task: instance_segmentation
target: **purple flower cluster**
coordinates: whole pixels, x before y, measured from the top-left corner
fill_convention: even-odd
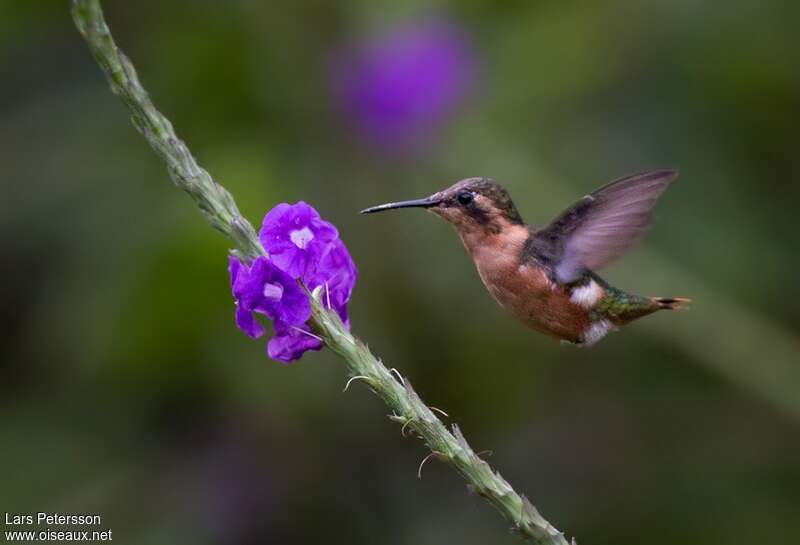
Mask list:
[[[352,121],[368,139],[388,151],[405,151],[449,118],[469,93],[476,79],[477,63],[475,52],[469,36],[461,27],[445,19],[426,19],[393,29],[372,39],[355,45],[334,58],[331,75],[333,92],[348,120]]]
[[[355,264],[333,225],[322,219],[314,208],[302,201],[292,205],[280,203],[265,216],[259,236],[267,255],[255,259],[248,265],[233,257],[228,260],[232,291],[237,304],[236,325],[251,338],[261,337],[266,331],[254,314],[261,314],[273,319],[275,336],[268,341],[268,356],[282,362],[290,362],[299,358],[308,350],[319,350],[323,345],[306,324],[311,312],[310,302],[298,279],[311,291],[321,286],[323,302],[338,313],[348,327],[347,307],[357,276]]]

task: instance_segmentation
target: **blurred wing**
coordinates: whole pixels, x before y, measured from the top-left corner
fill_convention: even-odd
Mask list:
[[[579,200],[559,215],[552,223],[536,232],[535,236],[539,245],[548,247],[556,277],[560,282],[567,283],[577,280],[586,269],[599,269],[622,255],[640,239],[649,224],[653,207],[661,194],[678,174],[672,170],[656,170],[631,176],[614,181]]]

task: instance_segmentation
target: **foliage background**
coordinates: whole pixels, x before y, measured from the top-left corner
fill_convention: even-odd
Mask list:
[[[796,121],[800,115],[800,47],[794,35],[799,6],[782,2],[522,2],[396,3],[311,1],[283,3],[142,0],[105,3],[111,26],[159,106],[212,175],[229,187],[254,223],[277,201],[307,200],[338,225],[362,272],[351,309],[355,331],[387,362],[410,376],[424,399],[454,415],[475,447],[494,450],[491,461],[558,527],[586,544],[794,542],[800,540],[800,421],[796,202],[799,196]],[[68,18],[66,1],[0,5],[0,225],[3,235],[0,334],[1,510],[98,512],[121,543],[515,543],[491,510],[466,494],[457,478],[442,466],[427,464],[422,481],[415,474],[424,450],[387,423],[380,402],[356,385],[344,395],[342,365],[329,353],[312,354],[290,367],[266,360],[263,343],[246,340],[233,326],[223,238],[209,230],[189,200],[169,186],[164,168],[128,123]],[[604,276],[635,293],[693,296],[692,312],[651,316],[589,350],[573,350],[528,331],[495,308],[449,227],[417,210],[364,218],[354,212],[371,204],[426,195],[468,175],[489,175],[507,185],[527,219],[541,224],[572,200],[613,178],[652,166],[678,166],[683,174],[658,207],[655,225],[642,247]],[[414,150],[379,146],[354,130],[331,88],[332,55],[343,47],[433,18],[445,18],[469,36],[477,77],[446,121],[424,128]]]

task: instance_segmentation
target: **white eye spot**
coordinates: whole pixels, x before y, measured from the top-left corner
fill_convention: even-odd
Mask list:
[[[297,247],[301,249],[305,249],[309,242],[314,239],[314,234],[308,227],[304,227],[298,230],[294,230],[290,232],[290,239]]]
[[[279,284],[273,283],[266,283],[263,289],[263,293],[264,297],[278,301],[281,299],[284,291],[283,287]]]

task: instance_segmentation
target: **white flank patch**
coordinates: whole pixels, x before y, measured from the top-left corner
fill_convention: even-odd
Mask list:
[[[604,319],[593,323],[583,332],[583,341],[585,345],[591,345],[599,341],[611,331],[615,329],[612,323]]]
[[[602,287],[597,284],[593,279],[587,285],[574,288],[571,293],[570,299],[572,302],[585,308],[592,308],[597,304],[604,295],[604,291]]]

